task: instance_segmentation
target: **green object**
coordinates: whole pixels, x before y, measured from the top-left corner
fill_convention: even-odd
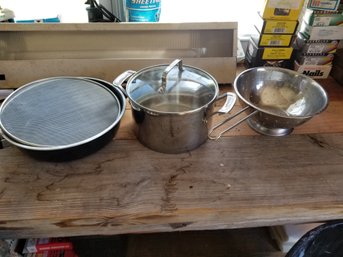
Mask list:
[[[307,8],[303,17],[303,21],[307,23],[308,25],[316,27],[323,26],[336,26],[343,25],[343,5],[340,5],[339,9],[335,11],[320,11]]]

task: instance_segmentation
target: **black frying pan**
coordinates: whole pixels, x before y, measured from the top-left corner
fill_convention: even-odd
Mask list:
[[[32,82],[18,89],[5,99],[0,109],[0,126],[4,138],[10,143],[24,150],[36,158],[55,161],[65,161],[80,158],[96,151],[109,142],[115,135],[119,127],[120,121],[125,111],[126,102],[123,94],[120,89],[105,81],[93,78],[65,77],[55,77]]]

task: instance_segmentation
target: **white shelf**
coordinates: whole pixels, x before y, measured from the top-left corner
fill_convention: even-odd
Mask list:
[[[17,87],[37,79],[54,76],[92,76],[110,81],[125,70],[139,70],[148,66],[167,63],[177,58],[183,59],[185,64],[195,66],[211,73],[219,83],[232,83],[236,74],[237,40],[237,22],[214,22],[212,23],[119,23],[57,24],[0,24],[0,66],[3,67],[1,74],[5,76],[5,80],[0,80],[0,88]]]
[[[0,23],[0,32],[7,31],[76,31],[118,31],[125,30],[123,31],[138,30],[205,30],[214,30],[233,29],[237,29],[238,23],[236,22],[187,22],[163,23],[159,22],[155,23],[146,23],[124,22],[119,23],[32,23],[28,24],[20,23]]]

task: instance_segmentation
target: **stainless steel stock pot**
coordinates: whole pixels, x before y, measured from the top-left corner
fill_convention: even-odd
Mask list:
[[[136,135],[139,141],[144,145],[156,151],[166,153],[180,153],[194,149],[202,144],[207,140],[211,117],[213,114],[213,105],[215,101],[223,97],[228,94],[218,97],[219,89],[216,79],[205,71],[195,67],[184,65],[181,60],[176,60],[169,65],[158,65],[146,68],[136,72],[128,71],[120,75],[113,83],[119,87],[127,79],[125,91],[130,101],[132,112],[136,126]],[[229,94],[232,98],[236,96]],[[233,100],[229,102],[233,105]]]

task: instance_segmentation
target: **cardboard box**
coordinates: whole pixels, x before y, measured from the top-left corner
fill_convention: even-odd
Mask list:
[[[262,19],[284,20],[291,20],[295,21],[297,20],[299,16],[303,6],[304,0],[294,0],[290,1],[280,0],[265,0],[263,5],[262,6],[262,10],[260,11]]]
[[[297,61],[299,64],[300,65],[327,65],[332,64],[332,62],[334,58],[334,54],[325,54],[323,55],[298,55],[297,57]]]
[[[255,44],[253,39],[251,38],[249,41],[247,48],[246,54],[250,55],[250,56],[258,58],[262,60],[287,60],[292,58],[293,48],[291,47],[259,47]]]
[[[309,25],[305,22],[302,22],[299,31],[303,36],[306,40],[339,40],[343,39],[343,26],[334,26],[314,27]]]
[[[292,60],[263,60],[251,59],[248,57],[247,59],[246,57],[244,64],[246,68],[261,67],[277,67],[290,69],[292,70],[294,65]]]
[[[259,12],[257,12],[257,13],[254,25],[260,34],[294,34],[298,24],[298,21],[277,20],[266,20],[262,18]]]
[[[342,10],[341,8],[338,10],[330,12],[328,11],[321,11],[310,9],[305,9],[304,14],[302,18],[302,21],[307,23],[310,26],[316,27],[321,26],[336,26],[343,25],[343,4],[342,6]]]
[[[328,77],[332,68],[332,65],[300,65],[296,60],[294,63],[294,70],[295,70],[300,73],[310,77],[314,79],[323,79]]]
[[[306,55],[307,54],[324,54],[335,53],[338,47],[340,41],[338,40],[306,40],[304,36],[300,33],[299,32],[293,41],[292,47],[296,50],[302,54]]]
[[[292,58],[293,48],[287,47],[258,47],[254,42],[252,38],[248,41],[247,49],[245,55],[245,65],[248,67],[271,66],[276,67],[280,67],[292,69],[293,67],[293,62]]]
[[[308,8],[316,10],[326,10],[333,11],[337,10],[338,7],[340,3],[340,0],[309,0],[307,6]]]
[[[293,35],[277,34],[260,34],[258,33],[251,36],[257,46],[288,46],[291,44],[292,36]]]

